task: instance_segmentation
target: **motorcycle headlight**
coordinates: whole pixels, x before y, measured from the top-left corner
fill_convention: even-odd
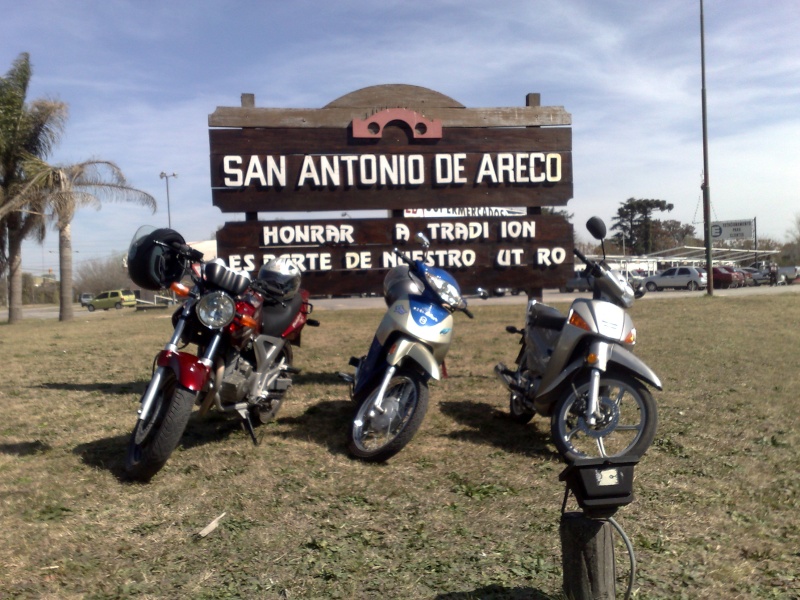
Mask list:
[[[217,291],[204,295],[197,304],[196,311],[198,318],[203,325],[211,329],[218,329],[226,326],[232,322],[235,316],[236,309],[234,300],[227,294],[221,291]]]
[[[428,283],[437,293],[444,302],[451,307],[458,308],[463,301],[460,292],[457,287],[440,277],[429,272],[424,274]]]

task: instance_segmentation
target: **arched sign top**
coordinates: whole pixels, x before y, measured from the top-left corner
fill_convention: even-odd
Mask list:
[[[352,134],[355,139],[381,139],[384,127],[393,122],[402,122],[408,126],[414,139],[442,139],[442,121],[438,119],[429,119],[418,113],[409,109],[401,108],[390,108],[378,112],[364,119],[354,119],[352,123]]]
[[[419,86],[403,84],[385,84],[362,88],[347,94],[327,104],[324,108],[371,108],[376,106],[393,107],[407,107],[466,108],[461,104],[452,98],[433,90]]]

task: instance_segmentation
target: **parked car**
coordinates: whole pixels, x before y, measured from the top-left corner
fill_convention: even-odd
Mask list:
[[[778,275],[777,279],[779,284],[790,284],[800,276],[800,267],[794,266],[778,266]],[[751,268],[756,268],[769,275],[769,262],[763,261],[759,261],[750,265]]]
[[[732,266],[720,266],[719,268],[726,272],[731,274],[732,278],[731,288],[742,287],[746,285],[745,277],[740,273]]]
[[[707,275],[704,269],[695,267],[672,267],[659,274],[653,275],[645,279],[645,288],[650,292],[663,290],[667,288],[682,289],[684,288],[693,291],[707,287]]]
[[[713,284],[715,289],[721,289],[734,288],[738,286],[738,278],[731,272],[719,266],[714,266],[712,269]]]
[[[592,286],[587,277],[587,272],[583,271],[576,272],[575,276],[570,278],[560,290],[562,292],[571,292],[576,291],[583,292],[592,290]]]
[[[82,293],[79,298],[79,300],[81,307],[86,307],[93,298],[93,294],[89,293]]]
[[[763,284],[765,285],[769,285],[769,273],[765,272],[753,267],[743,267],[742,270],[743,271],[750,274],[754,285],[759,286]]]
[[[97,309],[107,310],[111,308],[120,309],[124,307],[132,307],[136,306],[136,298],[133,292],[127,289],[121,289],[102,292],[92,299],[87,305],[88,312],[92,312]]]
[[[752,275],[753,274],[739,267],[733,267],[734,271],[740,274],[744,281],[744,286],[749,287],[756,285]]]

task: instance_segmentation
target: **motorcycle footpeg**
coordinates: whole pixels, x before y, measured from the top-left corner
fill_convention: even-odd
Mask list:
[[[301,371],[301,369],[296,367],[290,366],[285,366],[282,370],[287,373],[292,374],[299,374]]]
[[[354,376],[351,374],[346,373],[342,372],[338,372],[337,375],[341,380],[347,383],[353,384],[354,382]]]
[[[360,364],[361,360],[362,359],[360,359],[356,357],[350,357],[348,365],[358,368]]]
[[[312,319],[307,319],[306,321],[306,325],[312,327],[318,327],[320,326],[320,322],[318,320]]]

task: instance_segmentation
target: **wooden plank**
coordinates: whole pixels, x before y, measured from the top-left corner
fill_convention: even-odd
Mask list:
[[[306,221],[230,222],[217,232],[217,254],[232,266],[255,272],[260,264],[272,257],[286,255],[292,257],[304,271],[302,284],[314,294],[346,294],[379,293],[386,271],[397,263],[391,251],[397,247],[408,253],[421,254],[421,247],[412,240],[416,231],[425,231],[432,240],[429,258],[452,273],[465,291],[474,292],[479,286],[487,289],[506,287],[526,291],[546,287],[560,287],[573,272],[572,227],[563,217],[539,215],[515,218],[369,219],[339,219]]]
[[[357,107],[312,109],[313,108],[266,108],[218,107],[208,118],[208,125],[212,128],[295,128],[348,127],[354,119],[364,119],[375,113],[378,109]],[[567,126],[572,125],[571,116],[562,106],[535,107],[460,108],[415,106],[411,103],[406,103],[401,107],[416,110],[428,118],[442,120],[444,127],[457,128]]]
[[[386,210],[456,207],[510,206],[517,207],[565,206],[573,195],[572,183],[552,187],[517,187],[512,184],[483,188],[460,186],[426,191],[397,189],[383,189],[363,190],[356,194],[347,190],[308,190],[297,192],[274,191],[267,196],[255,190],[212,189],[213,204],[223,212],[269,212],[316,211]]]
[[[398,127],[387,127],[381,140],[354,140],[343,129],[210,130],[212,202],[224,212],[257,212],[307,210],[392,210],[406,208],[436,208],[446,206],[486,206],[500,203],[507,206],[562,206],[573,196],[572,179],[571,129],[567,128],[527,129],[445,130],[442,140],[411,143],[405,131]],[[376,178],[369,184],[363,184],[360,163],[346,163],[349,159],[360,160],[363,156],[377,166],[381,160],[390,161],[397,173],[413,169],[425,171],[422,182],[411,184],[404,174],[393,181],[388,175],[383,184]],[[258,180],[246,181],[244,176],[254,159],[265,174],[268,170],[266,163],[268,159],[276,164],[282,160],[283,186],[278,179],[257,186]],[[466,183],[441,183],[437,176],[441,158],[459,162]],[[308,156],[321,176],[323,164],[336,166],[338,179],[321,180],[317,187],[311,178],[299,178]],[[560,163],[558,182],[518,181],[522,179],[541,179],[545,156],[556,155]],[[476,182],[486,156],[496,165],[498,176],[496,183],[486,176]],[[241,175],[242,188],[225,184],[236,181],[226,157],[236,157],[233,166]],[[513,171],[501,173],[500,156],[515,161]],[[355,179],[349,181],[345,169],[355,169]]]
[[[445,129],[441,140],[415,140],[401,127],[387,126],[381,139],[354,139],[347,128],[299,129],[295,128],[259,129],[213,129],[209,131],[210,156],[233,154],[284,155],[288,154],[349,153],[361,154],[394,152],[407,154],[418,153],[430,154],[460,152],[514,152],[518,151],[561,152],[570,152],[572,148],[572,132],[570,128],[485,129],[481,130]]]

